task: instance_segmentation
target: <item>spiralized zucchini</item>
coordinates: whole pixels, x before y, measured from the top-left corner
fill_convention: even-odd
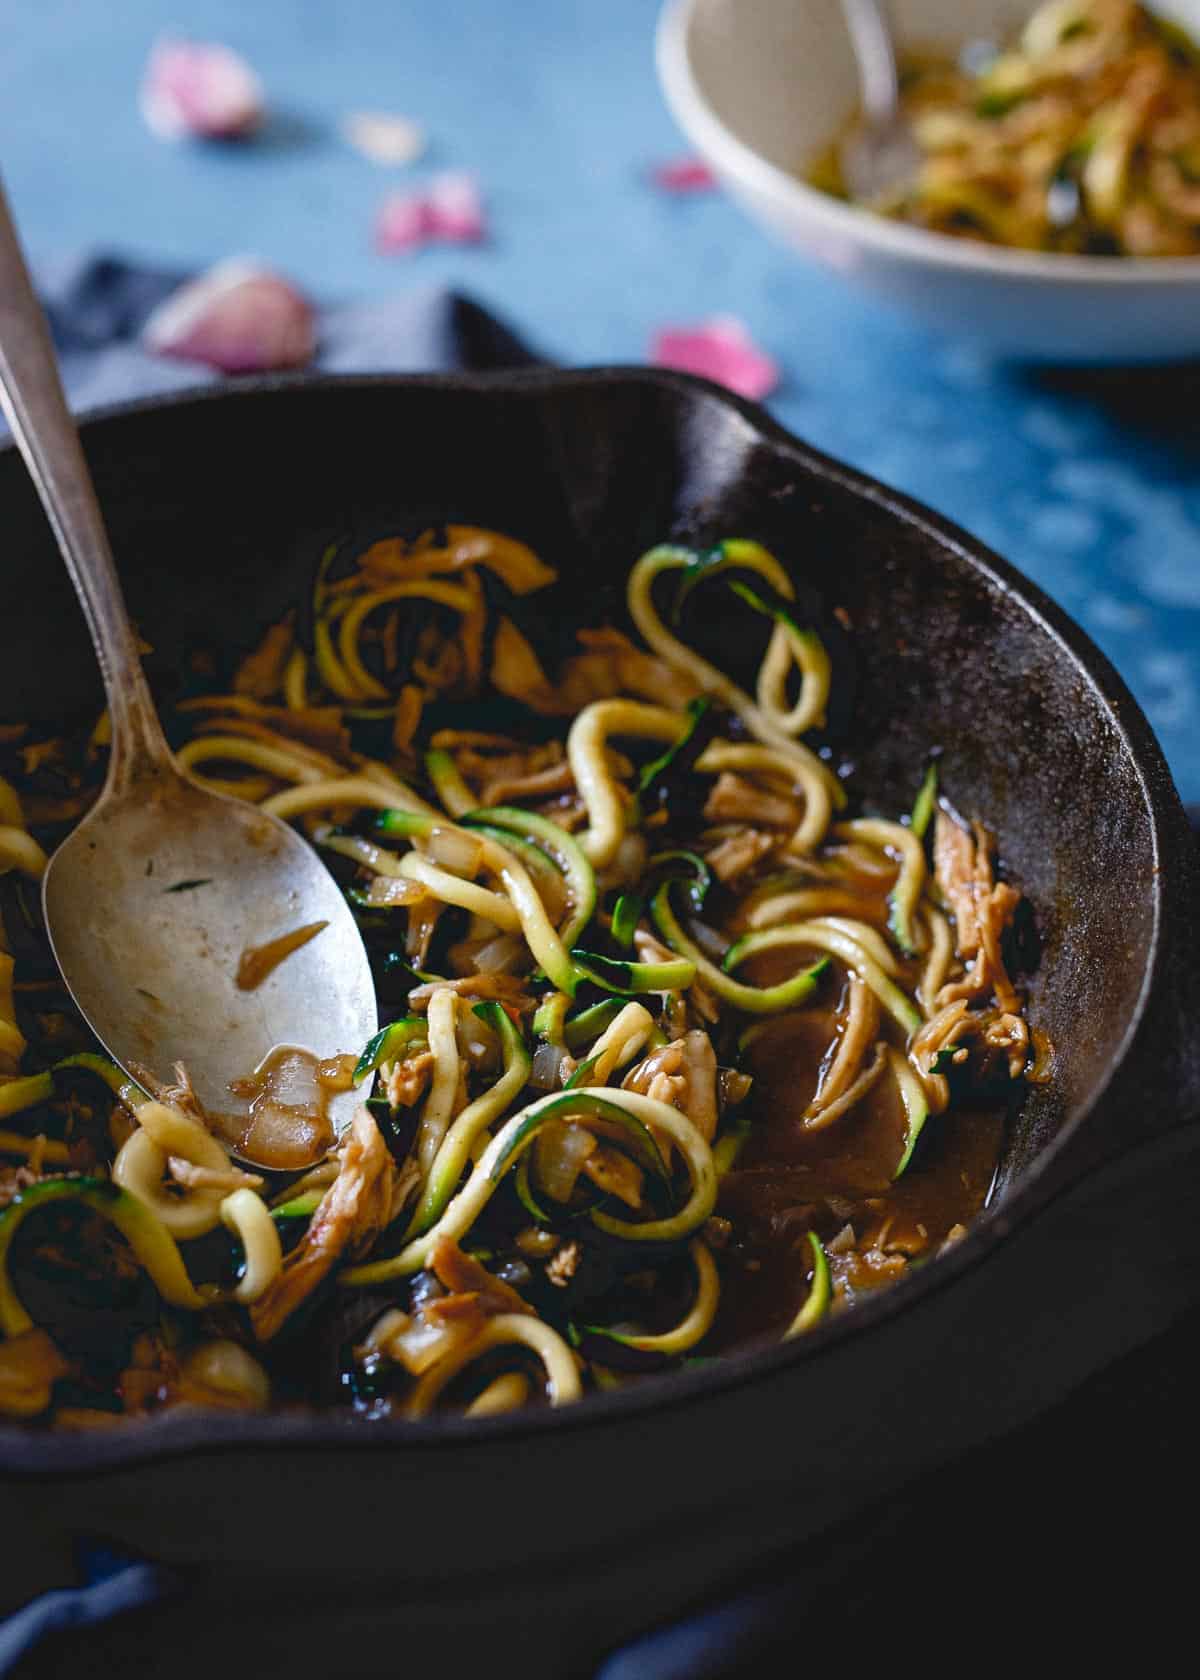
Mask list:
[[[182,699],[180,762],[201,779],[297,823],[325,858],[360,920],[380,989],[380,1030],[313,1071],[317,1086],[357,1090],[358,1107],[333,1149],[302,1171],[247,1174],[231,1154],[234,1118],[203,1114],[182,1067],[169,1087],[157,1068],[130,1078],[66,1021],[46,980],[19,981],[0,926],[0,1149],[12,1161],[0,1220],[0,1413],[30,1418],[51,1410],[77,1362],[32,1322],[25,1255],[53,1254],[68,1205],[110,1223],[159,1294],[159,1329],[140,1335],[111,1400],[129,1411],[186,1401],[259,1411],[296,1384],[296,1352],[311,1327],[338,1348],[337,1395],[370,1414],[421,1418],[446,1405],[478,1418],[530,1403],[567,1404],[634,1371],[723,1353],[730,1333],[720,1294],[730,1260],[752,1279],[758,1230],[737,1211],[770,1161],[773,1062],[792,1034],[821,1056],[797,1075],[793,1136],[818,1133],[825,1177],[844,1133],[854,1164],[885,1103],[896,1120],[878,1176],[919,1182],[923,1155],[952,1118],[965,1061],[1019,1057],[1025,1027],[997,973],[999,929],[988,925],[964,960],[955,904],[1008,905],[1012,890],[994,881],[982,830],[948,829],[932,755],[909,820],[836,819],[848,798],[823,741],[834,673],[821,633],[800,617],[798,578],[759,542],[730,538],[707,550],[657,546],[631,568],[626,602],[644,648],[613,626],[580,631],[580,649],[551,670],[523,600],[555,577],[524,544],[474,527],[452,526],[323,556],[308,599],[245,658],[230,694]],[[802,1307],[785,1301],[776,1332],[800,1336],[871,1283],[873,1260],[855,1275],[847,1243],[884,1245],[892,1203],[831,1195],[803,1213],[812,1275]],[[691,594],[759,641],[757,674],[743,686],[684,642],[678,624]],[[17,788],[0,777],[0,869],[36,882],[46,860]],[[926,850],[957,857],[970,885],[932,881]],[[50,809],[70,785],[57,742],[20,750],[55,763]],[[101,1298],[112,1256],[91,1241],[81,1260]],[[36,937],[36,914],[7,881],[22,940]],[[690,1298],[667,1315],[655,1293],[691,1278]],[[922,1240],[907,1229],[885,1249],[890,1270]],[[86,742],[86,764],[102,766],[103,725]],[[739,971],[761,957],[763,985]]]
[[[1048,0],[1033,13],[1016,39],[961,59],[918,52],[901,59],[902,108],[921,157],[915,173],[866,207],[942,234],[1035,250],[1109,257],[1178,257],[1200,253],[1200,51],[1175,18],[1132,0]],[[808,178],[826,191],[848,197],[836,144],[816,161]]]

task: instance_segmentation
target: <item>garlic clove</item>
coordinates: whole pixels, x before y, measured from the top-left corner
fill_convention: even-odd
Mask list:
[[[200,362],[229,374],[301,368],[311,362],[315,347],[314,314],[308,301],[285,279],[253,264],[236,261],[222,264],[180,288],[155,310],[143,327],[142,340],[147,349],[161,356]]]

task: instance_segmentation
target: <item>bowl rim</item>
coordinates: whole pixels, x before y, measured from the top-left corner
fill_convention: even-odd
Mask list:
[[[659,14],[655,42],[656,67],[666,102],[680,128],[717,170],[746,191],[771,200],[853,242],[877,248],[888,256],[941,269],[988,275],[994,279],[1067,285],[1083,283],[1118,288],[1139,282],[1163,289],[1200,288],[1200,254],[1186,257],[1119,257],[1027,251],[953,236],[891,220],[868,209],[835,199],[771,162],[739,136],[712,107],[693,68],[690,49],[692,29],[703,0],[666,0]]]
[[[161,1413],[108,1431],[39,1433],[0,1422],[0,1478],[12,1481],[117,1473],[130,1467],[211,1452],[250,1450],[381,1450],[417,1453],[460,1450],[470,1442],[555,1439],[560,1432],[612,1427],[650,1412],[692,1405],[773,1378],[839,1344],[861,1336],[947,1289],[990,1257],[1013,1232],[1087,1179],[1057,1183],[1051,1169],[1102,1101],[1130,1054],[1164,970],[1164,890],[1172,877],[1162,866],[1177,794],[1161,748],[1140,706],[1105,654],[1069,615],[1011,563],[936,511],[801,441],[756,404],[700,376],[646,366],[613,364],[569,369],[540,366],[511,370],[415,374],[278,373],[166,392],[91,409],[79,417],[86,448],[90,429],[212,404],[226,405],[293,393],[299,398],[334,391],[372,390],[547,394],[579,387],[633,384],[711,400],[740,418],[749,441],[769,446],[798,468],[874,504],[984,575],[993,587],[1018,601],[1036,629],[1051,640],[1104,711],[1135,775],[1149,822],[1153,880],[1151,918],[1141,985],[1121,1038],[1111,1048],[1090,1099],[1040,1152],[1000,1204],[982,1209],[959,1242],[908,1276],[856,1303],[853,1311],[824,1321],[803,1337],[756,1346],[707,1365],[647,1377],[615,1391],[595,1393],[568,1407],[477,1418],[373,1419],[333,1411],[298,1414]],[[12,438],[0,440],[0,462],[16,457]],[[1120,1170],[1127,1151],[1108,1164]]]

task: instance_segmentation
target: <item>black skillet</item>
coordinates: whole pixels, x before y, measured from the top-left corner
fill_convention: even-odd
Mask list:
[[[110,1434],[65,1437],[0,1430],[0,1495],[10,1604],[61,1578],[69,1537],[96,1533],[168,1563],[198,1566],[224,1604],[249,1603],[238,1670],[322,1667],[355,1616],[375,1634],[342,1672],[381,1674],[423,1654],[456,1672],[522,1638],[545,1675],[586,1672],[591,1657],[952,1456],[1022,1423],[1200,1299],[1200,1227],[1192,1214],[1200,1157],[1194,845],[1161,753],[1127,688],[1081,631],[1012,568],[924,509],[798,444],[755,409],[695,379],[638,370],[438,378],[272,381],[122,408],[86,423],[83,436],[129,596],[163,685],[198,647],[240,649],[293,602],[330,535],[361,541],[442,518],[486,525],[523,537],[561,571],[551,615],[559,627],[594,621],[615,601],[630,560],[665,536],[700,544],[731,533],[762,539],[854,627],[855,701],[840,746],[880,809],[906,810],[928,748],[943,748],[943,786],[1002,836],[1004,861],[1036,907],[1042,946],[1029,1012],[1056,1047],[1054,1082],[1032,1092],[1009,1132],[992,1206],[956,1250],[806,1339],[593,1399],[556,1414],[409,1426],[330,1417],[170,1417]],[[0,718],[51,718],[99,703],[87,634],[22,465],[11,448],[0,453],[5,610],[0,630]],[[197,1671],[221,1657],[223,1635],[213,1618],[197,1617],[184,1643]]]

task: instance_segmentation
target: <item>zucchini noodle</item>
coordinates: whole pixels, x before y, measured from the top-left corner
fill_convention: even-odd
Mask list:
[[[1175,16],[1128,0],[1046,0],[1011,43],[977,43],[969,58],[916,53],[901,57],[901,107],[921,159],[911,177],[865,204],[872,211],[947,235],[1032,250],[1101,257],[1180,257],[1200,253],[1200,51]],[[835,143],[815,162],[809,177],[815,186],[841,197],[851,196]]]
[[[427,1181],[450,1123],[458,1098],[463,1073],[458,1043],[458,1020],[459,998],[449,990],[437,989],[429,1003],[429,1048],[435,1060],[433,1079],[423,1112],[417,1139],[417,1157],[422,1176]]]
[[[776,626],[759,669],[757,695],[759,708],[785,735],[794,736],[823,725],[831,678],[831,664],[823,645],[814,632],[800,630],[790,623],[780,621]],[[794,664],[801,672],[802,686],[795,705],[788,706],[787,680]]]
[[[314,781],[273,795],[261,802],[261,808],[270,814],[287,819],[306,813],[336,806],[362,807],[380,810],[401,809],[417,813],[429,814],[434,810],[420,797],[400,784],[387,786],[361,775]]]
[[[459,586],[433,580],[419,582],[401,582],[359,598],[343,615],[339,629],[339,650],[342,666],[356,685],[361,696],[370,699],[390,699],[389,690],[369,674],[362,662],[358,644],[364,620],[380,607],[401,599],[425,599],[451,607],[465,615],[471,611],[474,604],[471,592]]]
[[[500,1346],[524,1346],[533,1350],[542,1361],[546,1373],[548,1398],[551,1406],[559,1406],[581,1398],[582,1387],[577,1359],[563,1338],[542,1320],[523,1314],[509,1314],[492,1317],[477,1337],[457,1353],[450,1354],[419,1379],[406,1405],[406,1415],[415,1419],[426,1416],[445,1387],[477,1358],[491,1349]]]
[[[921,1024],[921,1016],[913,1004],[866,949],[859,938],[826,922],[811,921],[766,929],[745,936],[726,955],[725,964],[732,969],[759,952],[791,945],[828,952],[858,974],[906,1034],[914,1033]]]
[[[720,1298],[719,1272],[706,1245],[701,1239],[693,1239],[688,1250],[695,1271],[697,1288],[693,1303],[687,1314],[672,1330],[656,1334],[629,1333],[586,1327],[593,1333],[640,1352],[676,1355],[686,1352],[702,1340],[714,1322]]]
[[[456,905],[483,918],[501,930],[516,933],[522,930],[521,918],[508,897],[491,891],[436,866],[416,852],[409,852],[400,861],[395,874],[424,885],[432,895],[447,904]]]
[[[260,1197],[248,1187],[242,1187],[222,1199],[219,1212],[222,1223],[238,1238],[244,1252],[244,1272],[233,1292],[234,1299],[245,1304],[258,1300],[278,1275],[282,1266],[282,1248],[277,1226]]]
[[[579,841],[593,866],[602,869],[612,862],[625,832],[624,805],[616,783],[605,762],[607,740],[612,733],[671,742],[679,736],[681,727],[679,715],[665,709],[631,701],[597,701],[583,710],[572,725],[567,740],[567,752],[578,790],[588,810],[589,826]]]
[[[785,755],[774,747],[713,741],[697,759],[697,769],[703,772],[744,769],[772,773],[785,777],[803,793],[805,814],[791,837],[791,848],[801,855],[810,852],[820,843],[828,828],[832,812],[833,802],[826,771],[820,760],[800,743],[792,743],[792,753]]]
[[[899,874],[889,897],[890,913],[889,928],[904,955],[916,955],[913,919],[925,885],[926,864],[923,844],[912,831],[901,824],[871,819],[859,819],[838,825],[837,833],[853,840],[858,840],[896,855],[900,862]]]
[[[422,1268],[440,1236],[456,1240],[465,1235],[491,1198],[500,1179],[532,1144],[541,1123],[552,1118],[586,1119],[589,1114],[611,1115],[623,1112],[665,1133],[678,1145],[690,1172],[691,1185],[687,1203],[669,1219],[634,1224],[594,1212],[590,1215],[599,1228],[614,1236],[630,1236],[639,1241],[668,1241],[690,1233],[708,1217],[715,1201],[716,1184],[711,1151],[692,1123],[670,1105],[630,1092],[584,1088],[541,1099],[514,1115],[492,1139],[463,1188],[453,1198],[434,1227],[410,1243],[396,1257],[344,1270],[339,1280],[346,1286],[369,1285],[408,1275]]]
[[[530,1072],[530,1057],[519,1034],[502,1011],[498,1011],[497,1025],[503,1036],[506,1066],[502,1075],[490,1089],[461,1111],[442,1139],[428,1172],[424,1192],[406,1233],[408,1239],[420,1236],[440,1217],[477,1145],[490,1126],[505,1113],[524,1088]]]
[[[833,774],[757,706],[733,681],[668,632],[652,602],[653,581],[663,572],[683,568],[693,562],[690,552],[660,545],[642,557],[631,570],[628,588],[629,611],[647,643],[669,664],[685,673],[700,688],[742,719],[752,734],[765,744],[774,747],[782,757],[810,768],[816,764],[825,780],[835,806],[844,803],[845,794]],[[735,563],[761,572],[775,588],[790,599],[793,592],[790,580],[777,562],[756,544],[739,544]],[[726,554],[734,546],[725,544]]]
[[[194,1188],[182,1197],[165,1188],[164,1179],[170,1156],[216,1172],[227,1172],[230,1164],[225,1149],[202,1125],[176,1110],[158,1102],[144,1102],[137,1110],[138,1126],[118,1153],[112,1168],[112,1180],[148,1209],[175,1238],[197,1238],[216,1228],[222,1218],[220,1210],[225,1190],[209,1188]]]
[[[15,1290],[9,1272],[9,1256],[13,1239],[28,1215],[59,1202],[75,1202],[104,1217],[119,1229],[165,1302],[196,1312],[211,1303],[194,1289],[172,1234],[149,1207],[106,1181],[71,1178],[44,1179],[10,1203],[0,1224],[0,1326],[6,1336],[16,1336],[33,1329],[33,1322]]]

